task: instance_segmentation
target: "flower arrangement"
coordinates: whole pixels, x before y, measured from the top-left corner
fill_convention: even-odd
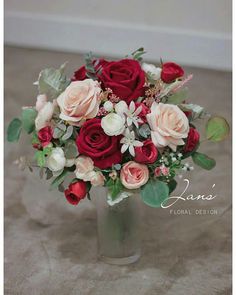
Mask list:
[[[85,65],[76,71],[71,79],[67,78],[64,72],[65,64],[58,69],[49,68],[41,71],[36,84],[39,92],[35,106],[22,108],[21,118],[16,118],[11,121],[7,131],[8,141],[13,142],[18,140],[22,130],[30,134],[32,146],[35,150],[35,158],[32,162],[23,156],[15,162],[23,169],[27,167],[32,171],[34,166],[40,167],[40,176],[45,175],[46,179],[54,178],[50,186],[63,192],[69,203],[76,205],[86,197],[90,198],[89,192],[92,186],[106,186],[109,192],[107,202],[111,206],[130,196],[138,189],[144,203],[153,207],[160,207],[177,185],[175,178],[182,171],[188,171],[194,168],[188,164],[184,163],[185,159],[191,157],[194,164],[198,165],[207,170],[211,169],[216,165],[215,160],[199,152],[200,142],[200,135],[194,124],[196,120],[207,118],[205,139],[214,142],[222,141],[229,134],[229,126],[225,119],[219,116],[211,116],[200,106],[190,103],[188,93],[185,84],[191,80],[192,74],[186,77],[183,68],[172,62],[160,63],[159,67],[142,62],[142,57],[144,50],[140,48],[124,59],[117,61],[110,61],[94,58],[91,53],[86,56]]]

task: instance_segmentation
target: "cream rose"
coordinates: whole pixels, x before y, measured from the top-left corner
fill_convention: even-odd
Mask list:
[[[149,171],[146,165],[140,164],[133,161],[129,161],[123,166],[121,170],[120,177],[121,181],[124,186],[125,187],[129,189],[135,189],[139,188],[145,184],[146,184],[149,178]]]
[[[104,181],[105,179],[102,173],[102,172],[99,171],[95,172],[97,171],[93,171],[89,173],[88,174],[89,180],[93,186],[102,186],[104,185]]]
[[[87,119],[94,118],[97,114],[99,109],[101,88],[98,82],[91,79],[87,79],[85,80],[72,82],[66,89],[57,99],[57,102],[61,110],[60,117],[62,119],[69,122],[72,125],[79,125],[79,122],[83,119]]]
[[[111,113],[102,118],[101,122],[101,126],[106,134],[110,136],[116,136],[122,134],[125,128],[125,118],[120,116],[120,115],[113,113]]]
[[[45,94],[41,94],[37,96],[37,99],[35,107],[38,112],[44,107],[47,102],[47,96]]]
[[[151,129],[151,136],[152,140],[156,147],[163,147],[168,146],[174,151],[176,151],[177,146],[184,144],[183,138],[187,138],[189,130],[189,123],[187,117],[179,107],[175,105],[159,103],[153,102],[151,109],[151,113],[147,114],[147,120],[149,125]]]
[[[63,149],[59,147],[53,149],[51,154],[50,155],[47,159],[47,167],[53,172],[62,171],[66,164],[66,160]]]
[[[90,176],[88,174],[94,170],[94,164],[91,158],[89,157],[83,156],[79,156],[76,160],[75,165],[76,163],[76,167],[75,174],[78,179],[81,179],[85,181],[89,181],[90,180]]]
[[[144,63],[142,65],[142,69],[148,74],[150,74],[153,79],[156,80],[160,79],[162,69],[159,67],[154,66],[156,65]]]
[[[54,109],[54,104],[51,102],[46,102],[43,107],[39,111],[35,120],[35,126],[37,131],[49,125],[53,115]]]

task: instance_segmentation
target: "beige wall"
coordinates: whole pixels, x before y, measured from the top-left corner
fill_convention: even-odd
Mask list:
[[[143,24],[147,25],[170,28],[192,30],[202,32],[230,34],[231,30],[231,0],[142,0],[83,0],[62,0],[58,1],[52,0],[7,0],[5,3],[5,10],[10,11],[36,13],[44,14],[61,15],[62,18],[67,17],[86,18],[94,20],[112,21]]]

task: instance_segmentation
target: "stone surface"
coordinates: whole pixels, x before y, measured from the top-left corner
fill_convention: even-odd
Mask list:
[[[67,204],[62,194],[55,191],[49,192],[47,187],[38,177],[37,173],[21,172],[11,162],[21,155],[32,154],[28,137],[23,137],[19,145],[6,143],[5,148],[5,295],[20,295],[69,295],[108,295],[112,294],[123,295],[197,295],[227,295],[231,293],[231,138],[220,144],[203,143],[201,150],[217,159],[217,166],[213,171],[209,172],[196,167],[194,172],[187,175],[190,180],[189,194],[206,194],[213,193],[218,196],[212,201],[180,201],[168,209],[153,209],[143,205],[142,239],[143,237],[142,257],[138,263],[128,266],[113,266],[97,261],[96,254],[96,210],[89,201],[83,201],[79,207],[73,207]],[[5,52],[5,127],[13,117],[18,116],[22,105],[34,105],[36,96],[36,89],[31,83],[37,79],[39,71],[44,67],[57,66],[65,61],[69,61],[68,68],[69,75],[84,62],[81,55],[20,48],[6,47]],[[193,73],[194,78],[189,84],[192,101],[203,106],[212,113],[222,115],[231,120],[231,73],[186,67],[186,72]],[[215,210],[213,215],[199,215],[201,209]],[[190,210],[191,214],[179,215],[177,209]],[[181,179],[177,193],[183,192],[184,184]]]

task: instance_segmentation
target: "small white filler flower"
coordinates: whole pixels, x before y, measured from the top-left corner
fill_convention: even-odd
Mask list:
[[[121,140],[120,142],[122,145],[121,149],[121,153],[123,153],[128,149],[130,154],[134,157],[135,157],[135,152],[134,147],[139,147],[143,146],[143,143],[135,139],[135,136],[134,131],[130,131],[129,128],[126,128],[125,131],[124,136]]]

